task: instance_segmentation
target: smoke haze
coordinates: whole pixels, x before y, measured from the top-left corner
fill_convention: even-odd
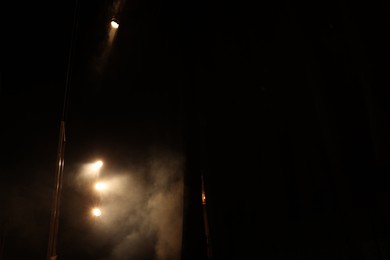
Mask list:
[[[107,188],[101,195],[99,200],[102,216],[98,218],[89,216],[95,238],[95,245],[104,245],[109,247],[107,255],[98,259],[104,260],[141,259],[175,260],[180,258],[182,234],[183,212],[183,158],[171,152],[153,150],[145,161],[134,164],[127,170],[111,173],[109,168],[102,170],[100,179],[107,184]],[[96,177],[93,173],[88,179],[87,167],[83,167],[81,171],[74,178],[77,189],[85,191],[85,196],[91,197],[90,204],[94,203],[94,191],[90,188],[92,179]]]
[[[107,60],[112,49],[112,46],[117,34],[119,28],[113,28],[110,23],[113,18],[119,22],[119,18],[120,16],[124,5],[125,5],[126,0],[114,0],[108,11],[109,16],[107,21],[106,28],[105,37],[100,49],[101,51],[97,58],[96,64],[96,69],[100,72],[104,70]]]

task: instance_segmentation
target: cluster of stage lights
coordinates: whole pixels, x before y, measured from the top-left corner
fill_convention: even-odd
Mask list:
[[[106,184],[103,182],[96,182],[94,186],[95,190],[100,192],[106,189]],[[101,161],[96,161],[92,166],[93,172],[94,170],[97,174],[98,173],[100,169],[103,165],[103,162]],[[92,210],[92,215],[96,217],[98,217],[102,215],[102,212],[100,208],[98,207],[94,207]]]
[[[106,184],[102,182],[96,182],[94,187],[96,191],[100,192],[106,189]],[[103,162],[101,161],[96,161],[92,166],[92,170],[98,173],[100,169],[103,165]],[[98,217],[102,215],[102,212],[100,208],[98,207],[94,207],[92,210],[92,215],[96,217]],[[114,18],[113,18],[110,23],[112,28],[114,29],[118,29],[119,27],[119,23],[118,19]]]

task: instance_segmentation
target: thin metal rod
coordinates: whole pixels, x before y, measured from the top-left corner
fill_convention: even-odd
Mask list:
[[[65,86],[65,90],[63,103],[62,120],[66,121],[67,114],[68,110],[69,102],[70,91],[71,77],[72,69],[71,71],[73,61],[74,51],[74,45],[78,24],[78,10],[79,6],[78,4],[78,0],[75,0],[75,6],[73,24],[72,32],[69,51],[67,67],[67,74]]]
[[[55,260],[57,257],[57,242],[59,222],[60,210],[60,203],[62,187],[63,176],[64,168],[64,157],[66,140],[65,129],[65,120],[67,116],[68,105],[69,101],[69,96],[71,73],[72,62],[73,58],[74,40],[76,32],[77,27],[78,7],[78,0],[76,0],[72,31],[71,40],[68,59],[67,72],[67,76],[66,80],[64,97],[63,106],[61,117],[59,136],[57,151],[57,159],[52,204],[50,224],[49,237],[47,253],[47,260]]]
[[[62,188],[62,180],[64,165],[64,158],[65,136],[65,126],[64,121],[61,121],[59,140],[57,154],[56,174],[55,179],[55,185],[53,193],[52,210],[51,215],[50,228],[48,248],[47,257],[48,260],[52,260],[56,259],[57,255],[56,253],[57,241],[58,226],[60,205],[60,195]]]

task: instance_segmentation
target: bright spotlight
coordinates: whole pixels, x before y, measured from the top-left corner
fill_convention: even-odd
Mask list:
[[[92,210],[92,214],[96,217],[102,216],[101,215],[102,213],[100,209],[99,208],[95,208]]]
[[[101,191],[105,189],[106,189],[106,184],[101,182],[97,182],[95,185],[95,189],[99,191]]]
[[[111,27],[115,29],[117,29],[119,27],[119,23],[117,21],[113,20],[111,22]]]
[[[98,170],[102,167],[103,163],[102,161],[98,161],[94,163],[92,167],[93,167],[93,170],[97,171]]]

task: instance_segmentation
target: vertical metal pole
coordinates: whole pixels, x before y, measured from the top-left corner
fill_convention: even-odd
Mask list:
[[[76,0],[75,4],[73,24],[72,31],[71,40],[68,59],[67,72],[67,76],[66,81],[64,98],[63,107],[60,125],[60,130],[57,151],[57,156],[56,171],[54,187],[53,194],[51,214],[49,236],[47,255],[47,260],[55,260],[57,257],[57,237],[59,225],[60,207],[60,203],[62,186],[64,167],[64,156],[66,140],[65,135],[65,121],[67,114],[68,105],[69,97],[69,90],[71,75],[71,70],[73,54],[73,49],[74,39],[77,27],[78,5],[78,0]]]
[[[61,121],[60,130],[59,140],[57,154],[56,174],[55,179],[55,187],[53,193],[52,210],[51,215],[50,228],[48,249],[47,256],[47,260],[55,260],[57,256],[56,252],[57,242],[58,224],[59,220],[60,208],[60,201],[62,186],[64,163],[65,136],[65,125],[64,121]]]

